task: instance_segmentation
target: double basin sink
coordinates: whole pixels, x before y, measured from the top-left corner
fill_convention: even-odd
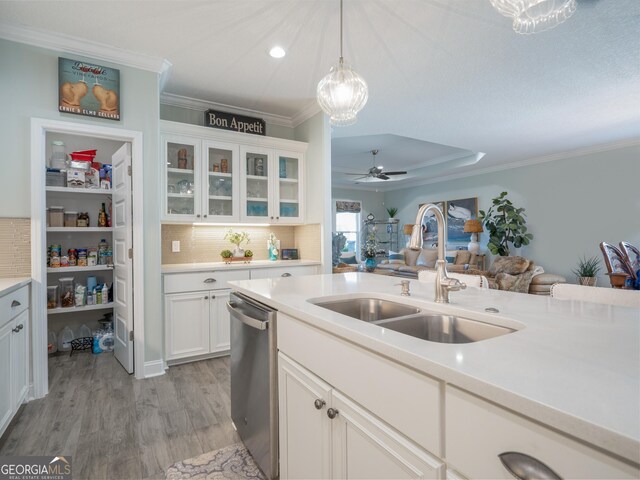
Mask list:
[[[457,344],[475,342],[511,333],[516,330],[507,327],[495,325],[459,316],[433,312],[387,300],[372,298],[351,298],[329,300],[315,299],[311,303],[334,312],[377,325],[384,328],[432,342]]]

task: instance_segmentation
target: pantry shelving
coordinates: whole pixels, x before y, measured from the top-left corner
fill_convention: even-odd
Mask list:
[[[97,266],[75,267],[63,267],[55,268],[47,267],[47,273],[54,273],[65,274],[75,272],[83,272],[100,271],[111,270],[115,267],[112,265],[95,265]]]
[[[50,233],[59,232],[57,233],[70,232],[95,233],[109,233],[114,230],[110,227],[47,227],[46,231]]]
[[[78,188],[60,187],[46,186],[46,192],[59,193],[66,193],[88,195],[103,195],[110,196],[112,192],[108,189],[100,189]]]
[[[72,307],[60,307],[46,310],[49,315],[55,315],[57,314],[82,312],[98,310],[113,310],[113,302],[110,302],[106,304],[100,304],[88,305]]]

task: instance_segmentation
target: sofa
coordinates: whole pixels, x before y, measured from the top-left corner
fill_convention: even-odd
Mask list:
[[[394,275],[418,278],[418,272],[424,270],[435,269],[435,265],[438,257],[437,249],[424,248],[415,250],[407,248],[404,248],[397,253],[391,252],[388,260],[384,260],[378,264],[377,268],[386,271],[391,271]],[[469,268],[474,269],[478,269],[478,255],[465,250],[458,250],[456,251],[447,253],[452,253],[453,261],[447,264],[447,270],[451,272],[462,272]]]

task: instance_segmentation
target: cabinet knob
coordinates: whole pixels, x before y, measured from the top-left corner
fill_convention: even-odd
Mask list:
[[[11,308],[14,308],[19,306],[22,304],[19,301],[15,300],[13,300],[11,304]]]
[[[290,277],[293,275],[290,273],[286,272],[282,274],[281,277]]]
[[[321,399],[317,399],[314,401],[314,405],[317,410],[321,410],[326,404],[327,403],[323,400]]]
[[[202,215],[198,214],[196,216],[197,218],[201,218],[199,217]]]
[[[272,216],[269,218],[272,220],[275,218]]]
[[[204,218],[207,218],[207,214],[204,214]]]
[[[281,217],[277,216],[276,219],[279,220],[279,218]]]
[[[205,296],[204,299],[206,300],[210,297],[207,296]]]
[[[338,414],[339,412],[338,410],[333,408],[329,408],[327,411],[327,415],[330,419],[334,419]]]
[[[502,463],[509,472],[516,478],[520,480],[531,480],[535,479],[546,480],[562,480],[560,476],[544,463],[531,456],[518,452],[505,452],[498,455]]]
[[[12,329],[12,332],[17,333],[25,327],[23,326],[25,325],[21,324]]]

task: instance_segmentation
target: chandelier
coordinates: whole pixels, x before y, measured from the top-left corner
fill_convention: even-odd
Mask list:
[[[317,101],[324,112],[329,115],[331,125],[340,126],[346,126],[355,123],[357,119],[357,114],[366,104],[368,97],[368,90],[366,82],[343,60],[343,0],[340,0],[340,55],[338,64],[331,67],[330,71],[317,85]]]
[[[493,7],[504,16],[513,18],[513,28],[517,33],[524,34],[530,34],[539,32],[553,28],[568,19],[576,11],[576,0],[490,0]]]

